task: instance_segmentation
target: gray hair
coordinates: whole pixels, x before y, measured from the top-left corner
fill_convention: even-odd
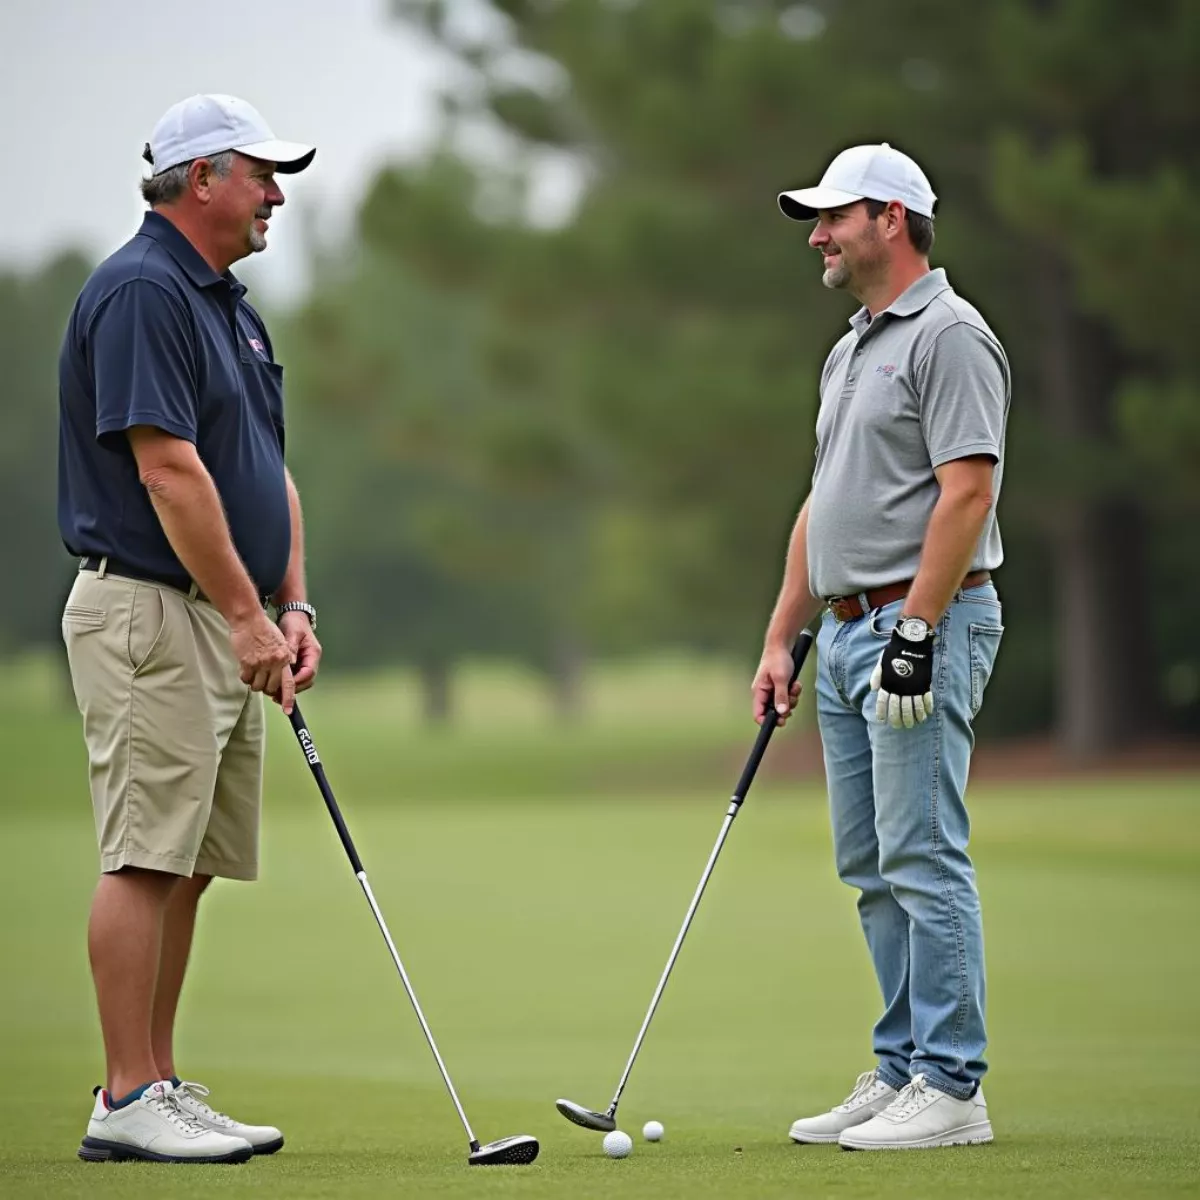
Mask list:
[[[140,188],[142,197],[150,207],[173,203],[183,195],[188,185],[188,172],[194,159],[176,165],[141,181]],[[204,156],[210,164],[215,175],[223,179],[232,172],[234,151],[228,150],[211,156]]]

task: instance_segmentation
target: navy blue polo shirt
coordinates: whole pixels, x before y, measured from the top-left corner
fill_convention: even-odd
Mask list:
[[[58,518],[64,545],[74,555],[104,555],[176,586],[189,587],[188,574],[172,550],[143,484],[125,431],[146,424],[193,443],[216,485],[237,551],[261,594],[272,595],[282,583],[290,554],[291,526],[285,474],[282,369],[275,361],[263,321],[244,298],[245,288],[232,274],[218,275],[180,231],[162,215],[148,212],[138,233],[94,270],[77,300],[64,337],[59,360],[60,406]]]

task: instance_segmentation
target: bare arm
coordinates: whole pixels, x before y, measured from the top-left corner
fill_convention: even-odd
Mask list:
[[[790,539],[781,589],[769,623],[764,641],[766,649],[782,649],[790,651],[799,632],[812,621],[822,607],[822,601],[812,595],[809,584],[807,550],[808,499],[806,499],[797,518]]]
[[[754,719],[760,723],[773,704],[781,725],[785,722],[799,696],[800,684],[789,685],[793,665],[791,653],[794,642],[801,629],[808,625],[820,610],[822,601],[811,594],[808,574],[807,553],[808,499],[806,499],[796,520],[789,543],[781,589],[767,628],[761,661],[752,685]]]
[[[186,570],[231,625],[243,623],[262,610],[256,588],[236,552],[217,489],[192,443],[149,426],[136,426],[127,431],[143,482],[170,544]]]
[[[285,475],[291,521],[291,550],[285,577],[278,590],[272,598],[276,604],[307,600],[304,561],[304,537],[302,511],[298,491],[289,472]]]
[[[993,501],[992,489],[994,463],[990,457],[980,455],[954,460],[934,469],[941,491],[926,530],[919,569],[903,608],[904,614],[921,617],[932,626],[937,624],[969,569]]]
[[[236,552],[217,489],[192,443],[150,426],[132,426],[127,433],[138,467],[139,475],[173,551],[190,575],[228,622],[243,681],[254,690],[280,696],[289,712],[293,690],[290,665],[292,654],[283,635],[266,615],[254,584]]]
[[[293,659],[292,669],[297,692],[305,690],[313,684],[323,651],[307,616],[301,612],[288,612],[280,616],[280,626],[292,651]],[[307,600],[304,561],[304,537],[302,511],[298,491],[289,472],[286,478],[291,520],[291,551],[284,579],[273,598],[276,604]]]

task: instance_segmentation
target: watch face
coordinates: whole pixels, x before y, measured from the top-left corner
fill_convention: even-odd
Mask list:
[[[907,618],[901,622],[898,628],[901,637],[907,640],[915,642],[923,641],[927,637],[929,630],[927,623],[922,618]]]

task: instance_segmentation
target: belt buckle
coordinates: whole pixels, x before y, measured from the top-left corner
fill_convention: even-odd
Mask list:
[[[826,598],[826,605],[831,613],[839,624],[844,623],[849,620],[849,616],[844,616],[839,613],[839,606],[843,604],[847,601],[848,597],[844,596],[835,596]]]

